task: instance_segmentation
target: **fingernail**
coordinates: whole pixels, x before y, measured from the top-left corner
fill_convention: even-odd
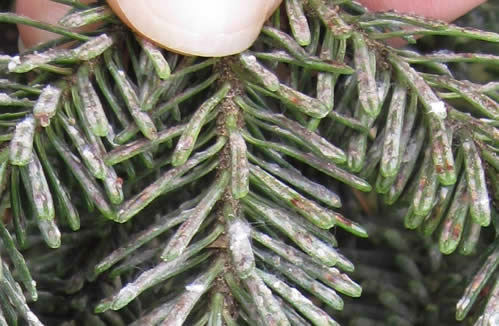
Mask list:
[[[108,0],[109,4],[125,23],[135,31],[163,47],[173,51],[185,54],[201,56],[225,56],[241,52],[250,47],[257,37],[265,21],[283,0],[182,0]]]

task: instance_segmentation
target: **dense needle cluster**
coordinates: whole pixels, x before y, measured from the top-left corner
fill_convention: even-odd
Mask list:
[[[499,216],[495,206],[499,198],[499,82],[476,83],[455,77],[454,69],[460,64],[497,68],[499,55],[442,51],[425,53],[390,47],[382,41],[398,36],[413,44],[415,35],[439,35],[499,43],[498,34],[392,12],[370,13],[354,0],[286,0],[265,26],[253,47],[237,56],[221,58],[188,57],[165,51],[129,31],[113,15],[103,1],[90,7],[75,0],[57,0],[75,8],[54,27],[6,12],[0,13],[0,22],[27,24],[58,33],[62,38],[16,56],[0,55],[0,325],[269,325],[454,325],[455,319],[479,326],[499,324]],[[101,22],[98,31],[82,34],[68,29]]]

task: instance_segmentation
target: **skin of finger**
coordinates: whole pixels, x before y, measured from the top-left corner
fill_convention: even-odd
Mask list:
[[[264,22],[280,4],[281,0],[252,0],[252,5],[248,6],[247,0],[185,0],[181,1],[173,0],[145,0],[138,2],[131,0],[107,0],[109,4],[122,21],[139,34],[164,48],[183,54],[205,56],[224,56],[240,52],[249,47],[257,37]],[[177,15],[172,15],[173,11]]]
[[[425,17],[442,20],[450,22],[463,15],[475,7],[487,1],[485,0],[411,0],[407,1],[395,0],[358,0],[371,11],[381,11],[394,10],[401,12],[412,14],[421,15]],[[401,38],[394,38],[386,40],[388,44],[394,47],[402,47],[408,43]]]
[[[466,13],[475,7],[487,1],[485,0],[411,0],[407,1],[397,0],[358,0],[371,11],[378,11],[395,10],[406,13],[421,15],[426,17],[448,21],[452,21]]]
[[[16,13],[20,15],[26,16],[32,19],[52,24],[56,24],[68,11],[70,7],[66,5],[47,0],[16,0]],[[19,32],[23,45],[27,48],[35,46],[39,44],[60,37],[56,34],[39,29],[24,25],[18,25]],[[81,0],[82,3],[90,3],[95,2],[95,0]]]

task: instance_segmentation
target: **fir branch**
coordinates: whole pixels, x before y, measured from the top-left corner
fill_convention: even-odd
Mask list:
[[[52,322],[51,309],[62,296],[64,313],[57,322],[115,325],[133,324],[210,325],[339,325],[336,320],[354,325],[404,324],[446,324],[451,322],[437,311],[447,309],[445,297],[457,298],[447,279],[457,274],[441,265],[441,254],[459,253],[467,256],[486,247],[481,265],[457,306],[457,319],[484,324],[497,319],[497,243],[498,215],[498,89],[496,81],[481,85],[457,78],[450,63],[477,64],[493,67],[499,63],[498,55],[442,52],[421,53],[393,48],[379,41],[399,35],[412,42],[417,35],[459,36],[493,43],[499,41],[497,34],[393,12],[371,13],[354,1],[284,0],[289,27],[282,23],[279,10],[274,14],[251,49],[234,57],[201,59],[173,54],[120,28],[107,5],[87,6],[78,1],[56,0],[74,7],[58,26],[44,24],[8,13],[0,13],[0,22],[27,24],[65,36],[56,42],[76,41],[67,48],[54,48],[52,43],[19,56],[0,55],[0,200],[2,219],[0,223],[0,324],[17,324],[18,316],[32,326]],[[91,37],[65,28],[96,23],[104,24]],[[474,316],[467,316],[484,287],[492,290]],[[368,247],[339,232],[338,227],[360,238],[371,237]],[[421,230],[424,239],[400,228],[402,215],[405,228]],[[350,302],[345,297],[357,297],[368,293],[366,301]],[[40,242],[58,250],[34,249]],[[378,204],[369,197],[376,192],[381,195]],[[338,246],[335,230],[346,243]],[[407,297],[416,297],[416,305],[408,304]],[[17,280],[21,282],[30,300],[26,299]],[[429,269],[421,261],[430,259]],[[370,307],[382,307],[381,314]]]

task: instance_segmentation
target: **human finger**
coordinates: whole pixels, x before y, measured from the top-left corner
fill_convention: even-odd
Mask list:
[[[250,4],[247,0],[180,0],[108,0],[109,4],[125,23],[137,32],[158,44],[171,50],[182,53],[203,56],[222,56],[234,54],[242,51],[249,47],[256,39],[265,21],[279,5],[282,0],[252,0]]]
[[[420,15],[431,18],[447,21],[449,22],[454,20],[463,15],[475,7],[485,2],[487,0],[411,0],[407,1],[395,0],[358,0],[365,6],[372,11],[377,11],[396,10],[401,12]]]
[[[20,15],[26,16],[32,19],[46,23],[55,24],[70,10],[70,6],[48,0],[16,0],[16,13]],[[60,35],[36,28],[24,25],[18,25],[18,29],[22,44],[26,48],[30,48],[42,43],[58,38]],[[81,0],[82,3],[88,4],[97,1],[95,0]]]

